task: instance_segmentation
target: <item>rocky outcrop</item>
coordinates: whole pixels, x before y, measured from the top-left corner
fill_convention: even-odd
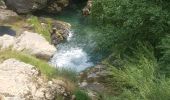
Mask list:
[[[13,10],[18,13],[22,14],[29,13],[39,10],[43,10],[43,9],[48,11],[49,12],[55,13],[59,12],[65,7],[69,4],[69,0],[4,0],[6,5],[7,5],[7,7]]]
[[[47,3],[47,0],[4,0],[7,7],[13,10],[18,13],[28,13],[38,10],[42,9],[42,8],[46,7]]]
[[[66,86],[65,82],[64,82],[60,80],[54,80],[50,81],[46,80],[40,76],[40,74],[35,67],[35,66],[30,65],[12,58],[13,59],[8,59],[4,61],[4,62],[0,64],[0,83],[1,81],[0,88],[0,100],[55,100],[53,99],[57,100],[58,97],[56,96],[61,95],[66,98],[67,97],[69,97],[70,93],[67,91],[66,90],[64,86]]]
[[[5,22],[3,21],[8,21],[14,18],[18,18],[19,16],[14,12],[10,10],[5,9],[5,7],[4,6],[0,6],[0,23]]]
[[[69,4],[69,0],[53,0],[53,2],[49,3],[47,7],[47,10],[46,11],[50,13],[54,13],[61,12],[63,8],[67,7]]]
[[[53,45],[50,45],[48,41],[42,36],[37,33],[34,33],[26,31],[22,34],[16,39],[16,43],[14,44],[13,49],[19,51],[23,51],[29,54],[34,55],[39,58],[47,59],[51,58],[51,56],[55,53],[56,49]]]
[[[86,5],[82,10],[83,15],[86,16],[90,15],[92,6],[92,0],[88,0]]]
[[[0,49],[4,49],[11,48],[14,50],[18,51],[22,51],[32,55],[34,55],[39,58],[49,60],[54,53],[55,53],[56,49],[56,48],[47,41],[46,40],[45,38],[37,33],[34,33],[26,31],[18,37],[17,38],[9,35],[4,35],[0,37]]]
[[[70,34],[71,30],[70,32],[71,25],[68,23],[60,21],[54,21],[53,26],[52,24],[53,29],[56,29],[52,31],[54,32],[51,32],[51,38],[52,42],[50,43],[53,43],[55,45],[59,44],[61,42],[66,40]]]
[[[112,73],[111,72],[107,70],[105,65],[100,64],[98,65],[97,65],[91,68],[89,68],[79,74],[79,87],[83,89],[87,90],[88,95],[90,96],[92,100],[100,100],[101,98],[102,97],[98,96],[98,92],[99,94],[105,92],[103,93],[108,93],[110,92],[111,94],[111,89],[109,89],[108,85],[107,87],[106,79],[108,79],[111,75],[112,77]]]

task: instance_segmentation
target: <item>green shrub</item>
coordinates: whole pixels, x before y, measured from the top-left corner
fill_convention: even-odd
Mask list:
[[[165,36],[167,37],[162,38],[161,44],[160,44],[159,48],[161,48],[162,52],[161,51],[162,55],[162,56],[160,60],[160,69],[163,74],[166,74],[166,76],[170,77],[170,35]]]
[[[102,52],[111,53],[116,50],[120,51],[120,53],[131,52],[131,48],[137,47],[136,43],[139,41],[140,42],[148,42],[153,45],[152,46],[156,47],[159,42],[160,42],[160,38],[165,36],[166,34],[170,33],[170,21],[169,23],[170,17],[170,6],[169,8],[170,1],[166,0],[93,0],[92,15],[91,14],[92,22],[98,25],[99,35],[97,35],[93,38],[97,40],[97,47],[99,51],[97,52]],[[156,48],[154,48],[156,52],[154,54],[159,53],[157,49]],[[102,39],[100,38],[103,37]]]
[[[75,92],[76,100],[91,100],[88,96],[88,95],[85,91],[81,90],[76,90]]]

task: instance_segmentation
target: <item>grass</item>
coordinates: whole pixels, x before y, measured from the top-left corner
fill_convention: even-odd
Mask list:
[[[50,65],[49,64],[47,61],[40,59],[39,59],[34,56],[20,52],[8,50],[3,50],[5,51],[0,51],[0,61],[3,61],[10,58],[14,58],[21,61],[32,65],[38,68],[41,72],[42,73],[48,77],[51,78],[56,77],[54,78],[59,78],[67,80],[74,82],[78,81],[77,80],[76,75],[77,75],[76,71],[64,68],[63,69],[59,69],[55,68]]]
[[[28,21],[29,24],[33,25],[33,27],[36,33],[40,34],[44,37],[45,37],[46,40],[49,41],[51,40],[50,33],[51,28],[52,30],[51,21],[50,19],[46,19],[46,21],[45,25],[42,25],[41,22],[37,17],[33,16],[29,18]]]
[[[105,61],[105,65],[109,68],[112,73],[112,77],[110,78],[108,78],[108,83],[112,85],[112,90],[118,92],[118,94],[117,95],[113,95],[113,97],[110,97],[104,96],[104,100],[163,100],[170,100],[170,96],[169,98],[170,92],[170,79],[165,77],[165,76],[160,74],[160,70],[158,70],[159,66],[159,64],[155,57],[154,58],[153,50],[148,50],[145,46],[141,47],[138,50],[134,51],[134,56],[132,57],[128,57],[124,63],[125,63],[122,68],[117,68],[110,64]]]
[[[36,57],[20,52],[8,50],[4,50],[6,51],[0,51],[0,60],[2,61],[10,58],[14,58],[16,59],[32,65],[36,67],[40,70],[42,74],[44,74],[48,77],[53,77],[57,75],[58,71],[58,70],[50,66],[46,61],[39,59],[36,58]]]

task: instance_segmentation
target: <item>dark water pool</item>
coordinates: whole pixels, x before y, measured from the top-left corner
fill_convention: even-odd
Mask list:
[[[17,35],[16,34],[15,30],[14,30],[9,26],[0,26],[0,36],[2,36],[6,34],[13,36]]]

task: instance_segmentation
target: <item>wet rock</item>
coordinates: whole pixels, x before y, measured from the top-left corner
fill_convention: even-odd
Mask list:
[[[69,92],[61,85],[60,86],[61,83],[66,84],[63,82],[61,82],[61,80],[50,81],[46,80],[39,75],[39,71],[33,66],[17,60],[15,59],[8,59],[4,61],[4,62],[0,64],[0,83],[1,81],[0,88],[0,100],[40,100],[53,100],[58,98],[57,95],[65,95],[69,96]],[[58,83],[56,82],[59,81]],[[60,88],[62,89],[57,89]],[[60,84],[58,84],[59,82]]]
[[[13,49],[19,51],[23,51],[29,54],[35,55],[36,57],[44,59],[48,59],[47,60],[51,58],[51,56],[55,53],[56,49],[54,46],[50,45],[51,44],[47,41],[46,40],[45,38],[37,33],[34,33],[26,31],[17,38],[15,44],[14,43]]]
[[[5,0],[5,3],[7,7],[13,10],[18,13],[22,14],[25,13],[29,13],[34,11],[39,10],[45,7],[46,7],[47,3],[47,0]]]
[[[61,21],[54,21],[52,25],[53,29],[56,29],[52,31],[55,31],[53,32],[55,33],[51,32],[51,39],[53,44],[56,45],[63,41],[65,41],[69,35],[71,31],[70,32],[71,25],[68,23]]]
[[[63,8],[67,7],[69,4],[69,0],[54,0],[54,2],[50,3],[49,4],[47,8],[47,12],[52,13],[56,13],[61,12]]]
[[[85,16],[87,16],[91,14],[92,2],[92,0],[88,0],[85,7],[82,9],[82,14]]]
[[[7,7],[11,9],[20,14],[25,14],[37,11],[38,10],[42,10],[46,11],[50,13],[57,13],[61,11],[64,7],[68,6],[69,2],[69,0],[5,0],[5,3]]]

